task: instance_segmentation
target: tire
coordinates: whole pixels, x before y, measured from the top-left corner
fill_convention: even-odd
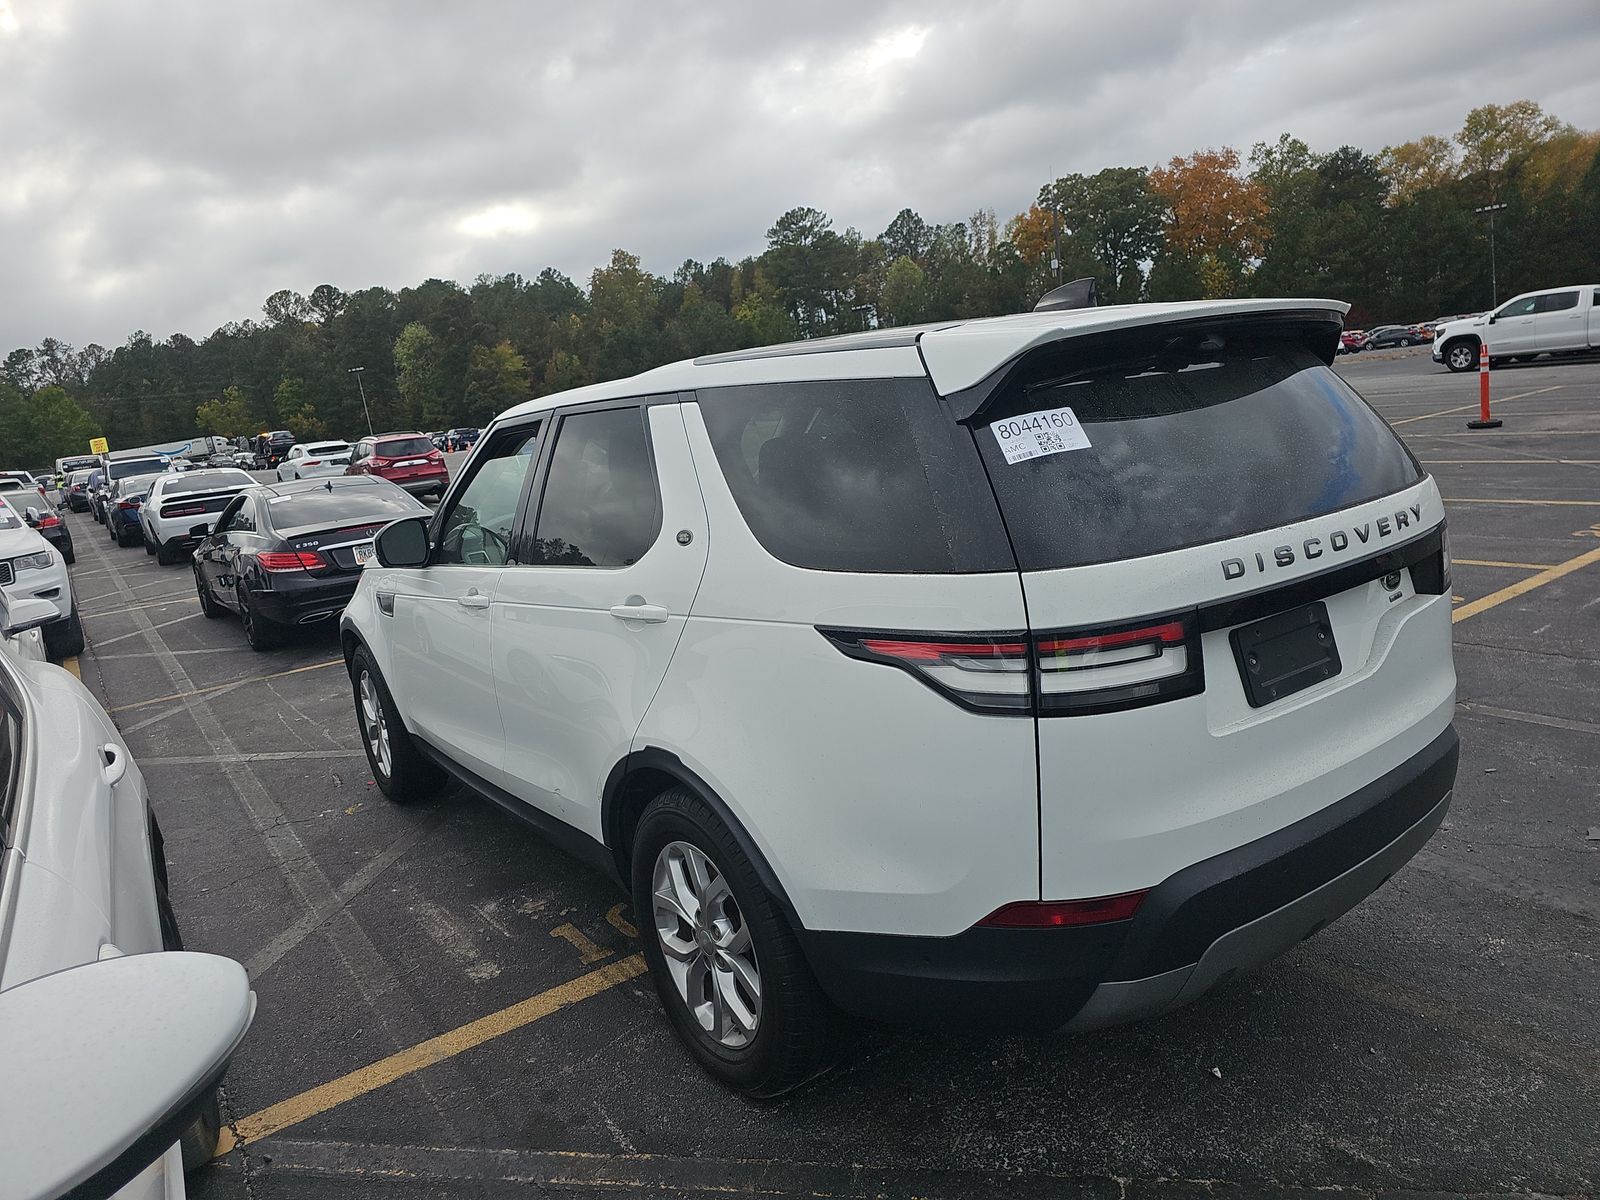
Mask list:
[[[204,582],[197,567],[195,568],[195,577],[198,597],[202,614],[206,619],[216,619],[221,617],[224,611],[211,596],[210,590]]]
[[[143,543],[145,551],[148,556],[154,556],[157,551],[156,546],[150,539],[141,526],[141,539]]]
[[[70,542],[61,551],[64,563],[68,565],[74,565],[76,560],[75,550]]]
[[[644,811],[632,841],[631,891],[651,978],[674,1030],[701,1066],[725,1085],[758,1100],[776,1098],[804,1084],[826,1067],[833,1015],[775,898],[766,890],[736,839],[708,805],[687,788],[675,787],[656,797]],[[668,939],[677,947],[669,959]]]
[[[154,551],[158,564],[166,567],[177,563],[178,553],[169,543],[157,543]]]
[[[180,1139],[183,1170],[186,1175],[190,1174],[209,1163],[215,1156],[219,1141],[221,1126],[220,1098],[217,1090],[213,1088],[205,1101],[201,1113]]]
[[[58,663],[66,658],[82,654],[85,647],[85,640],[80,617],[75,607],[68,617],[43,626],[43,641],[47,656],[50,661]]]
[[[436,795],[445,783],[444,772],[421,756],[403,722],[385,682],[366,648],[362,646],[357,648],[351,659],[350,672],[358,727],[374,780],[387,799],[397,803],[407,803]]]
[[[1442,354],[1442,359],[1448,370],[1457,373],[1469,371],[1476,368],[1479,354],[1477,343],[1469,339],[1452,342],[1446,345]]]
[[[258,653],[272,650],[280,643],[282,631],[278,625],[257,613],[250,601],[250,589],[240,583],[236,591],[242,625],[249,647]]]
[[[1397,343],[1398,347],[1403,348],[1408,348],[1413,344],[1410,338],[1400,338]]]

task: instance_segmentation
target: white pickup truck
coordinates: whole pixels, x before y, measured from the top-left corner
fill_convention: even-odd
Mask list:
[[[1432,358],[1454,372],[1477,369],[1481,344],[1488,344],[1492,365],[1528,359],[1543,353],[1568,354],[1600,351],[1600,284],[1582,284],[1520,294],[1489,314],[1437,326],[1432,347]]]

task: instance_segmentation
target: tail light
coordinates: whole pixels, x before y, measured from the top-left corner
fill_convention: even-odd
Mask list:
[[[925,635],[842,630],[822,628],[818,630],[848,657],[902,668],[960,706],[976,711],[1024,714],[1032,712],[1028,641],[1025,633]]]
[[[931,634],[819,628],[819,632],[846,656],[900,668],[966,709],[987,713],[1048,716],[1112,712],[1197,694],[1205,688],[1198,616],[1192,612],[1152,621],[1041,633]]]
[[[141,505],[141,500],[130,498],[119,501],[117,506],[119,510],[134,510],[139,509]]]
[[[322,465],[320,459],[304,459],[301,465],[306,466],[311,466]]]
[[[161,514],[163,518],[169,518],[202,514],[207,511],[204,505],[190,505],[176,508],[169,507],[163,509]]]
[[[1004,905],[978,923],[982,927],[1022,929],[1053,928],[1098,924],[1126,920],[1133,916],[1148,893],[1149,889],[1112,896],[1062,901],[1021,901]]]
[[[1039,708],[1041,715],[1113,711],[1195,694],[1203,690],[1203,667],[1197,619],[1193,613],[1157,621],[1039,635],[1035,640],[1039,674]]]
[[[39,522],[39,528],[51,528],[61,524],[61,520],[56,514],[44,514]]]
[[[318,552],[310,551],[284,552],[269,551],[256,554],[256,560],[263,570],[274,572],[321,569],[329,564]]]
[[[426,454],[427,459],[431,462],[438,463],[443,461],[443,455],[439,450],[435,449]]]

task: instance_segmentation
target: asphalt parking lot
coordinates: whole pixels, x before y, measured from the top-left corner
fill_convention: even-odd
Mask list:
[[[389,804],[370,781],[334,630],[312,631],[269,655],[250,651],[234,619],[204,620],[189,571],[113,545],[86,516],[73,513],[74,583],[91,647],[75,665],[115,718],[146,776],[166,839],[174,902],[188,945],[244,961],[259,998],[259,1014],[225,1085],[232,1148],[191,1185],[201,1197],[495,1196],[526,1188],[567,1195],[958,1196],[1239,1196],[1315,1188],[1378,1193],[1577,1194],[1600,1189],[1600,424],[1600,363],[1531,364],[1494,373],[1499,431],[1467,432],[1478,380],[1437,369],[1423,351],[1340,359],[1337,368],[1374,402],[1438,479],[1451,520],[1463,759],[1448,824],[1410,866],[1356,911],[1273,965],[1159,1021],[1079,1037],[1021,1038],[855,1031],[833,1074],[776,1105],[751,1105],[709,1082],[676,1043],[648,985],[624,897],[494,807],[459,791],[411,808]]]

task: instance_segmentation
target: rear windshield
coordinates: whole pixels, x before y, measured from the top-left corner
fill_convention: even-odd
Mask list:
[[[1014,569],[994,503],[966,434],[946,415],[926,379],[877,379],[829,382],[766,384],[701,390],[696,397],[718,461],[747,525],[770,554],[791,565],[824,570],[885,573],[958,573]]]
[[[1360,397],[1316,356],[1293,341],[1211,338],[1194,349],[1163,361],[1150,358],[1088,366],[1050,382],[1010,391],[976,418],[973,431],[1004,513],[1020,566],[1027,571],[1149,555],[1277,527],[1390,494],[1417,482],[1422,474],[1397,437]],[[1019,436],[1037,456],[1020,457]]]
[[[160,459],[131,459],[108,463],[109,479],[116,480],[136,475],[165,472],[167,463]]]
[[[235,470],[219,470],[215,471],[192,471],[180,476],[174,476],[163,489],[164,496],[234,487],[255,485],[256,480],[244,472]]]
[[[399,488],[385,482],[385,487],[349,487],[329,489],[324,488],[274,497],[269,500],[271,519],[274,526],[280,529],[316,526],[354,525],[385,522],[430,511],[427,507]]]
[[[424,456],[431,453],[436,449],[430,439],[420,437],[401,438],[376,442],[374,451],[376,456],[389,458],[411,456]]]
[[[309,444],[305,449],[308,456],[329,455],[335,455],[349,451],[350,447],[347,443],[339,442]]]

